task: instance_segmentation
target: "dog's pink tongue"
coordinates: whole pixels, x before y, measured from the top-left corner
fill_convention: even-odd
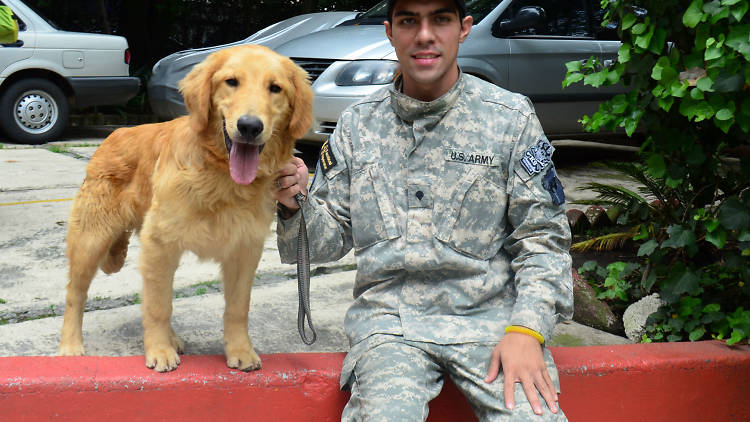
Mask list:
[[[250,184],[256,178],[259,159],[259,150],[258,146],[235,142],[233,142],[231,147],[229,164],[231,176],[236,183],[241,184]]]

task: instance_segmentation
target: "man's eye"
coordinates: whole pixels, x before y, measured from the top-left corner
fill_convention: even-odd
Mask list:
[[[269,87],[270,92],[274,93],[278,93],[281,92],[282,88],[279,86],[275,84],[271,84]]]
[[[232,87],[234,87],[238,86],[239,83],[237,79],[233,78],[230,78],[225,81],[226,84]]]
[[[399,23],[403,25],[411,25],[415,23],[415,19],[413,18],[405,18],[401,20],[400,21]]]

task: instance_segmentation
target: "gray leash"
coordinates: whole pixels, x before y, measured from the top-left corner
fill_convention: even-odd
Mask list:
[[[302,208],[306,198],[302,193],[298,193],[295,198],[299,207],[300,217],[300,223],[297,246],[297,270],[299,301],[298,316],[298,331],[303,342],[307,345],[313,344],[316,340],[317,336],[311,320],[310,299],[310,278],[309,247],[305,220]],[[307,325],[312,333],[312,338],[308,338],[305,325],[305,320],[307,320]]]

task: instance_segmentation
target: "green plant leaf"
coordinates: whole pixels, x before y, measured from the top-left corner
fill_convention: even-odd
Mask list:
[[[705,306],[702,311],[704,313],[712,313],[719,312],[721,308],[719,304],[713,303],[712,303]]]
[[[696,341],[701,339],[704,335],[706,331],[704,327],[702,326],[695,329],[690,332],[689,337],[690,341]]]
[[[581,62],[577,60],[573,60],[575,61],[570,61],[565,63],[566,68],[568,72],[579,72],[581,69]]]
[[[750,7],[750,4],[746,1],[734,5],[730,10],[731,15],[734,17],[737,22],[742,22],[742,19],[745,15]]]
[[[699,79],[698,79],[696,87],[702,91],[705,92],[713,92],[712,85],[713,87],[713,80],[709,77],[706,76]]]
[[[628,13],[623,17],[621,27],[623,31],[628,29],[635,24],[636,20],[636,16],[632,13]]]
[[[719,209],[718,218],[724,228],[731,230],[746,230],[750,225],[750,210],[735,197],[731,197],[722,202]]]
[[[584,79],[584,74],[575,72],[577,73],[568,73],[562,83],[563,88],[564,88],[580,81]]]
[[[703,16],[703,0],[693,0],[692,2],[684,14],[682,19],[683,25],[689,28],[694,28],[701,20]]]
[[[677,224],[673,224],[668,227],[667,232],[669,234],[669,238],[660,244],[662,248],[681,248],[695,245],[696,239],[695,234],[689,229]]]
[[[639,248],[637,254],[637,256],[648,256],[652,254],[655,249],[659,246],[658,242],[654,239],[650,239],[650,240],[642,244]]]
[[[664,157],[658,154],[652,154],[648,159],[647,163],[648,169],[648,173],[654,177],[659,178],[664,176],[666,172],[666,164],[664,160]]]
[[[734,113],[728,108],[723,108],[716,112],[716,113],[715,117],[719,120],[724,121],[732,119],[734,117]]]
[[[737,343],[741,341],[745,336],[743,330],[739,329],[734,329],[732,332],[731,337],[726,341],[727,345],[732,345]]]
[[[621,63],[626,63],[630,60],[631,54],[631,45],[626,43],[623,43],[619,49],[618,52],[618,62]]]
[[[719,249],[722,249],[726,243],[727,232],[720,228],[719,229],[708,233],[706,233],[705,240],[711,243]]]
[[[648,29],[648,25],[644,23],[638,23],[631,28],[631,33],[634,35],[639,35],[644,33]]]
[[[595,87],[600,87],[606,79],[607,76],[605,71],[601,71],[584,76],[584,84],[589,85]]]

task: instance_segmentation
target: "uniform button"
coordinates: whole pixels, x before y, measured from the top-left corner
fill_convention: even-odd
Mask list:
[[[424,193],[420,190],[415,193],[415,195],[421,202],[422,197],[423,199]]]

